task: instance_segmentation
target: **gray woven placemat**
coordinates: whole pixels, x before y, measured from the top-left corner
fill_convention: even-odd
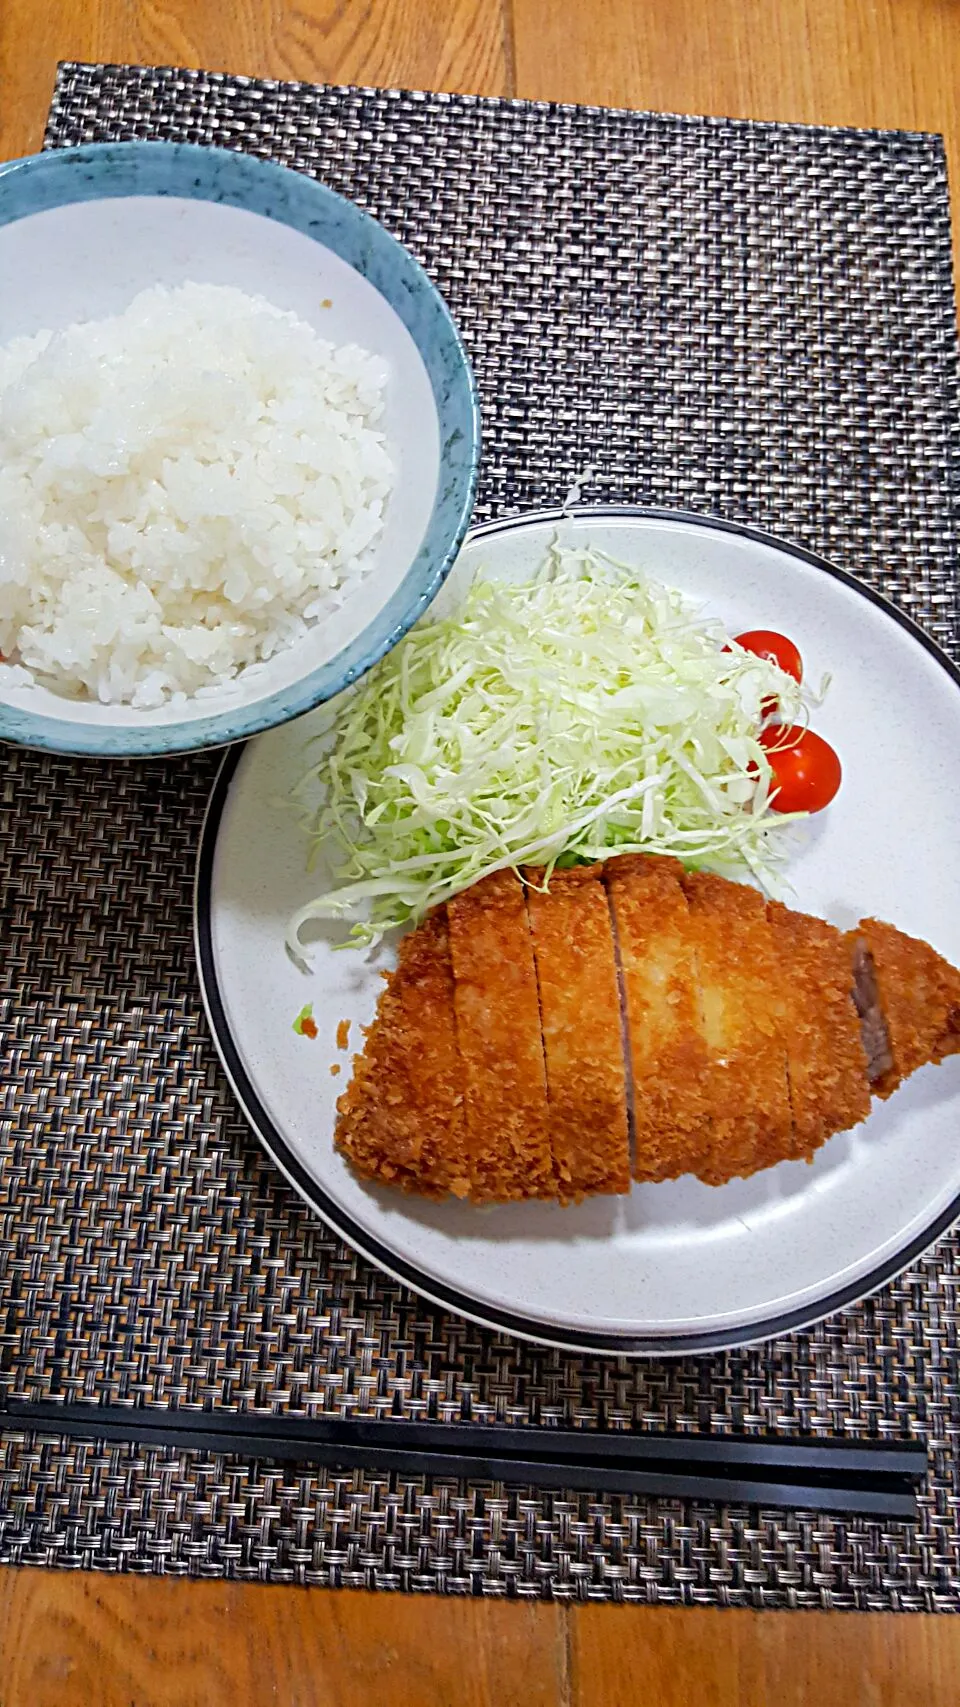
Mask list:
[[[917,1435],[929,1441],[934,1469],[916,1529],[774,1512],[556,1495],[385,1475],[305,1473],[184,1452],[82,1446],[12,1434],[0,1442],[0,1561],[490,1594],[772,1606],[955,1609],[960,1566],[958,1244],[952,1235],[881,1295],[809,1332],[736,1354],[635,1364],[527,1347],[435,1310],[356,1257],[307,1214],[256,1146],[234,1106],[206,1032],[192,960],[190,888],[194,846],[216,758],[106,768],[7,750],[0,765],[0,1108],[0,1390],[29,1396],[579,1424]],[[246,149],[316,173],[372,210],[422,258],[452,303],[477,367],[487,432],[479,515],[557,500],[586,464],[597,469],[586,498],[675,504],[763,524],[833,556],[907,605],[957,655],[957,375],[946,172],[937,138],[681,119],[379,91],[284,86],[189,72],[67,65],[58,78],[47,142],[170,136]]]

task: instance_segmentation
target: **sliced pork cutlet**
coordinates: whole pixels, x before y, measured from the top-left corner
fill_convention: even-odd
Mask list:
[[[626,855],[607,861],[603,874],[613,917],[625,1015],[629,1089],[632,1108],[634,1178],[657,1182],[689,1172],[700,1173],[711,1152],[711,1106],[707,1094],[707,1052],[698,982],[693,923],[683,889],[681,863],[666,857]]]
[[[960,972],[924,941],[906,935],[890,925],[868,917],[849,935],[848,944],[874,1093],[885,1098],[909,1075],[924,1065],[960,1051]]]
[[[465,1109],[472,1198],[479,1202],[557,1196],[549,1135],[546,1080],[537,981],[523,885],[513,872],[495,872],[446,904],[454,978],[454,1003],[464,1078]]]
[[[710,1147],[705,1166],[696,1168],[699,1177],[714,1185],[771,1166],[795,1151],[787,1081],[786,1049],[778,1012],[777,993],[785,972],[777,960],[763,898],[754,889],[703,872],[685,875],[683,884],[693,924],[708,1063],[706,1083],[712,1122]]]
[[[629,1192],[631,1179],[620,1005],[611,920],[599,865],[552,872],[547,890],[542,889],[543,871],[530,871],[526,896],[536,966],[545,1057],[551,1141],[558,1195],[569,1200],[592,1194]]]
[[[353,1078],[338,1102],[335,1145],[361,1175],[430,1197],[469,1194],[462,1068],[456,1034],[453,976],[445,912],[440,908],[400,942],[398,966],[382,992],[373,1024],[367,1029],[363,1053],[354,1057]]]
[[[871,1109],[866,1054],[862,1041],[860,1023],[852,992],[849,946],[843,933],[823,921],[770,902],[766,907],[777,971],[779,1015],[786,1052],[790,1106],[793,1123],[793,1145],[784,1155],[796,1159],[808,1157],[834,1133],[847,1130],[865,1118]]]

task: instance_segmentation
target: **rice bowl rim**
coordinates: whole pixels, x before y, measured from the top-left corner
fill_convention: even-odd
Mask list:
[[[104,757],[163,756],[228,745],[295,718],[334,697],[362,676],[401,639],[430,605],[453,566],[472,516],[480,459],[480,414],[473,372],[461,337],[441,293],[415,257],[373,217],[338,193],[300,172],[238,152],[186,143],[130,142],[79,145],[0,164],[0,226],[72,203],[153,195],[215,202],[285,224],[333,252],[383,297],[411,336],[426,370],[438,415],[440,447],[437,486],[425,534],[398,587],[362,631],[329,660],[265,697],[183,722],[121,726],[68,721],[0,701],[0,740],[39,750]]]

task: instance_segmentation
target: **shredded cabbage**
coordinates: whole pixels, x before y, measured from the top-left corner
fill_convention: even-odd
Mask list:
[[[536,580],[518,586],[477,577],[456,616],[423,621],[342,701],[305,783],[322,786],[322,804],[308,818],[315,851],[335,849],[335,885],[302,908],[289,924],[288,948],[302,961],[301,929],[312,918],[353,918],[350,939],[368,945],[494,870],[533,863],[546,869],[631,851],[677,855],[685,863],[768,882],[784,850],[781,831],[791,818],[769,807],[770,767],[758,740],[764,698],[777,696],[785,721],[802,714],[801,690],[779,668],[733,646],[717,624],[702,620],[683,596],[596,552],[553,544]]]

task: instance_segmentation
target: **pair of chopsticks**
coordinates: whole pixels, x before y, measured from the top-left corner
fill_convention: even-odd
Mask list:
[[[306,1419],[275,1415],[11,1400],[0,1411],[0,1428],[102,1441],[136,1442],[154,1448],[186,1449],[282,1462],[497,1481],[584,1492],[602,1492],[839,1512],[904,1521],[917,1520],[916,1487],[927,1471],[927,1454],[922,1443],[751,1436],[575,1431],[548,1428],[331,1418]]]

